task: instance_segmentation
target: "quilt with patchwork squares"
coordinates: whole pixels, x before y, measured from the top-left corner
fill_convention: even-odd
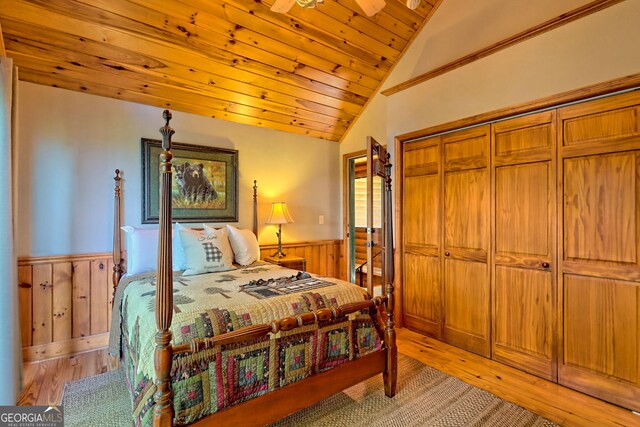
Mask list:
[[[367,314],[355,313],[348,317],[279,333],[259,340],[216,347],[194,354],[174,355],[171,374],[174,393],[175,425],[184,425],[225,408],[287,385],[380,349],[383,344]],[[174,311],[172,325],[173,345],[187,344],[194,338],[210,337],[255,324],[269,323],[274,320],[324,308],[330,308],[369,298],[365,290],[355,285],[331,278],[315,277],[275,265],[259,262],[250,266],[229,271],[184,277],[174,273]],[[154,368],[153,363],[155,326],[155,273],[135,276],[124,280],[117,289],[111,328],[110,353],[121,357],[133,403],[133,418],[135,426],[151,426],[153,419]]]

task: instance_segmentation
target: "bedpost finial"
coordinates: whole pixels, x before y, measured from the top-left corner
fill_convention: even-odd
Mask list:
[[[170,111],[166,109],[163,112],[163,117],[165,120],[166,121],[165,126],[169,126],[169,122],[172,118],[172,115]]]
[[[166,122],[164,126],[159,130],[163,137],[162,146],[165,151],[169,151],[171,148],[171,136],[176,132],[169,126],[169,122],[173,116],[169,110],[163,110],[163,117]]]

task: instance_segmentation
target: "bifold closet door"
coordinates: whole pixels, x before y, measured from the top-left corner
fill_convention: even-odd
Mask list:
[[[640,94],[634,92],[558,109],[559,166],[558,204],[561,208],[559,292],[559,307],[561,316],[559,344],[561,348],[558,377],[560,383],[631,409],[640,410],[640,117]]]
[[[490,356],[490,284],[488,263],[489,243],[490,176],[488,167],[490,141],[489,124],[448,134],[442,136],[442,152],[444,181],[442,198],[444,231],[442,264],[443,282],[443,338],[446,342],[484,356]]]
[[[441,281],[440,266],[441,248],[440,201],[441,197],[440,150],[440,137],[436,137],[407,144],[403,148],[403,263],[404,267],[403,296],[403,320],[407,327],[427,334],[438,339],[442,339]]]
[[[493,311],[492,350],[494,359],[550,380],[556,380],[555,335],[555,242],[556,204],[555,195],[555,112],[549,111],[496,123],[492,127],[492,176],[494,200],[492,211],[494,233],[493,238]]]

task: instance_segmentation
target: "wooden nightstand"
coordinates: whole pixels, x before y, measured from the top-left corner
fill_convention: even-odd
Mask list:
[[[302,271],[306,271],[306,258],[290,255],[288,255],[282,258],[272,257],[267,257],[263,259],[264,261],[282,266],[283,267],[295,270]]]

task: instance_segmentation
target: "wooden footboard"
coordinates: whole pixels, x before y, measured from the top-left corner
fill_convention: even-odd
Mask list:
[[[305,379],[231,407],[211,415],[192,424],[192,426],[202,427],[209,426],[263,426],[278,420],[342,391],[365,380],[385,371],[386,365],[387,351],[383,349],[319,374],[314,375]]]
[[[193,339],[191,343],[173,347],[173,354],[195,353],[219,346],[262,338],[269,334],[276,334],[281,331],[289,331],[299,327],[338,319],[356,312],[367,310],[371,316],[375,326],[380,331],[376,316],[371,313],[378,313],[378,307],[387,301],[387,297],[377,297],[370,300],[346,304],[331,309],[325,308],[295,316],[291,316],[276,320],[268,324],[257,324],[238,329],[224,334],[202,339]]]
[[[384,345],[382,349],[347,363],[224,410],[193,424],[200,426],[208,425],[247,424],[263,425],[274,421],[355,384],[378,373],[383,373],[385,394],[391,398],[395,393],[397,372],[397,355],[394,326],[393,245],[393,232],[391,220],[391,167],[388,154],[383,150],[379,152],[377,173],[385,179],[385,244],[386,294],[372,299],[274,320],[270,323],[254,325],[205,339],[194,339],[191,343],[178,346],[171,346],[172,335],[170,329],[173,311],[172,242],[172,189],[172,167],[171,138],[175,131],[169,126],[172,114],[167,109],[162,113],[166,124],[161,128],[163,152],[160,156],[160,189],[157,290],[155,298],[157,332],[154,359],[156,392],[154,396],[154,426],[172,426],[174,417],[173,396],[170,380],[173,355],[203,351],[216,346],[247,341],[313,324],[342,318],[352,313],[367,311]],[[120,211],[120,173],[116,170],[114,245],[114,285],[121,276]],[[257,190],[254,180],[254,232],[257,236]]]

